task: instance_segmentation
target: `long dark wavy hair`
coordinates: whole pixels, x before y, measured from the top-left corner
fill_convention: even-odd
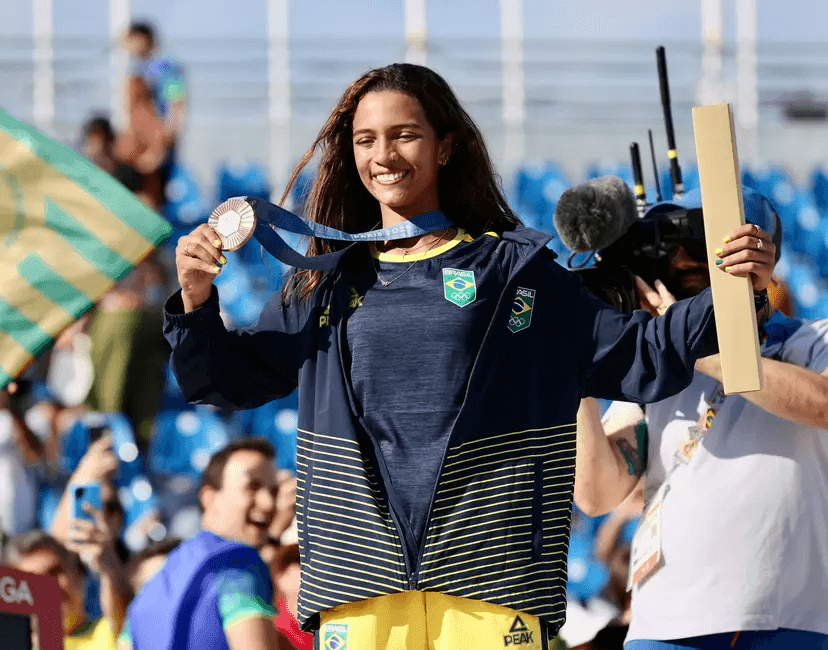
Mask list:
[[[361,180],[355,162],[352,139],[354,114],[361,99],[369,92],[391,90],[405,93],[419,100],[428,121],[440,140],[452,134],[450,158],[438,176],[438,194],[440,209],[459,227],[476,237],[489,228],[503,228],[508,224],[520,224],[520,220],[510,208],[502,192],[482,135],[445,80],[429,68],[412,64],[397,63],[367,72],[353,83],[342,96],[315,140],[294,170],[281,200],[283,204],[305,166],[312,160],[318,149],[322,152],[317,174],[306,200],[304,214],[309,220],[349,232],[362,232],[373,228],[381,219],[380,204],[367,190]],[[321,271],[299,270],[286,282],[283,291],[283,300],[298,297],[305,300],[322,279]],[[311,238],[306,255],[319,255],[333,250],[328,242],[317,238]]]

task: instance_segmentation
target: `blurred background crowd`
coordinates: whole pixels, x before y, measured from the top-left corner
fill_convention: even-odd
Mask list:
[[[279,596],[295,616],[299,559],[295,523],[295,490],[297,401],[295,395],[252,411],[232,412],[186,404],[167,365],[169,351],[161,334],[161,305],[175,289],[174,248],[179,237],[207,218],[212,207],[229,197],[245,195],[280,200],[279,175],[268,173],[267,163],[253,156],[235,162],[194,156],[196,135],[188,128],[191,86],[187,61],[168,54],[153,22],[136,22],[119,42],[130,58],[121,92],[124,119],[118,120],[99,105],[86,105],[83,120],[62,126],[66,141],[165,216],[175,230],[172,237],[117,285],[25,373],[17,393],[0,401],[0,526],[4,546],[10,538],[28,534],[30,544],[52,545],[62,560],[71,517],[68,484],[101,484],[102,535],[96,552],[82,556],[80,601],[90,621],[99,618],[113,565],[136,592],[178,542],[199,531],[198,484],[211,456],[231,441],[247,436],[266,437],[276,449],[280,481],[277,514],[269,532],[272,542],[267,553]],[[828,169],[782,158],[776,164],[744,163],[743,182],[773,200],[784,225],[784,246],[772,298],[783,311],[806,318],[828,318]],[[569,557],[570,608],[561,637],[570,647],[621,648],[630,607],[626,588],[629,547],[644,499],[638,490],[616,511],[600,518],[586,517],[575,508]],[[503,182],[512,206],[527,225],[554,233],[554,210],[563,190],[583,180],[614,173],[633,185],[632,173],[621,146],[603,153],[614,161],[586,163],[579,168],[550,149],[539,164],[530,153],[504,169]],[[234,254],[216,280],[225,322],[236,327],[252,326],[266,300],[280,287],[285,268],[253,243]],[[666,156],[660,155],[660,188],[665,200],[672,197]],[[683,165],[686,190],[698,187],[698,172],[689,161]],[[288,200],[287,206],[300,213],[307,176]],[[679,127],[687,128],[686,99],[674,107]],[[789,110],[812,108],[811,120],[819,120],[818,103],[793,103]],[[570,253],[557,238],[550,245],[565,265]],[[212,133],[213,149],[222,150],[220,133]],[[448,70],[448,82],[462,81]],[[227,150],[236,153],[237,143],[228,142]],[[647,184],[651,200],[655,195],[654,184]]]

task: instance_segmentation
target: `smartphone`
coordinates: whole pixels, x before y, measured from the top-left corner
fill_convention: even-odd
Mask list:
[[[31,388],[31,382],[27,380],[18,380],[15,382],[17,385],[17,391],[13,394],[9,395],[9,410],[14,414],[22,418],[25,413],[25,407]]]
[[[99,483],[92,483],[90,484],[76,484],[70,485],[70,505],[73,518],[94,521],[94,517],[83,508],[84,504],[89,503],[99,511],[102,511],[101,491],[101,487]]]
[[[100,425],[98,426],[92,426],[88,427],[89,445],[104,437],[110,434],[110,427],[107,425]]]

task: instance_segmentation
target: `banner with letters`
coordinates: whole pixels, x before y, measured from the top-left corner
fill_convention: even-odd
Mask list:
[[[45,575],[35,575],[0,566],[0,630],[3,640],[0,646],[6,650],[28,650],[33,647],[42,650],[64,650],[64,632],[61,611],[61,591],[56,577]]]

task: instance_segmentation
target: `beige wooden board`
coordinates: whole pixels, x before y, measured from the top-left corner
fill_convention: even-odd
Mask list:
[[[718,258],[714,251],[723,245],[723,240],[732,230],[745,223],[740,170],[734,132],[731,104],[719,104],[693,108],[693,119],[710,275],[723,378],[724,392],[729,394],[756,391],[762,388],[761,361],[752,286],[749,278],[735,277],[718,269],[714,263]]]

